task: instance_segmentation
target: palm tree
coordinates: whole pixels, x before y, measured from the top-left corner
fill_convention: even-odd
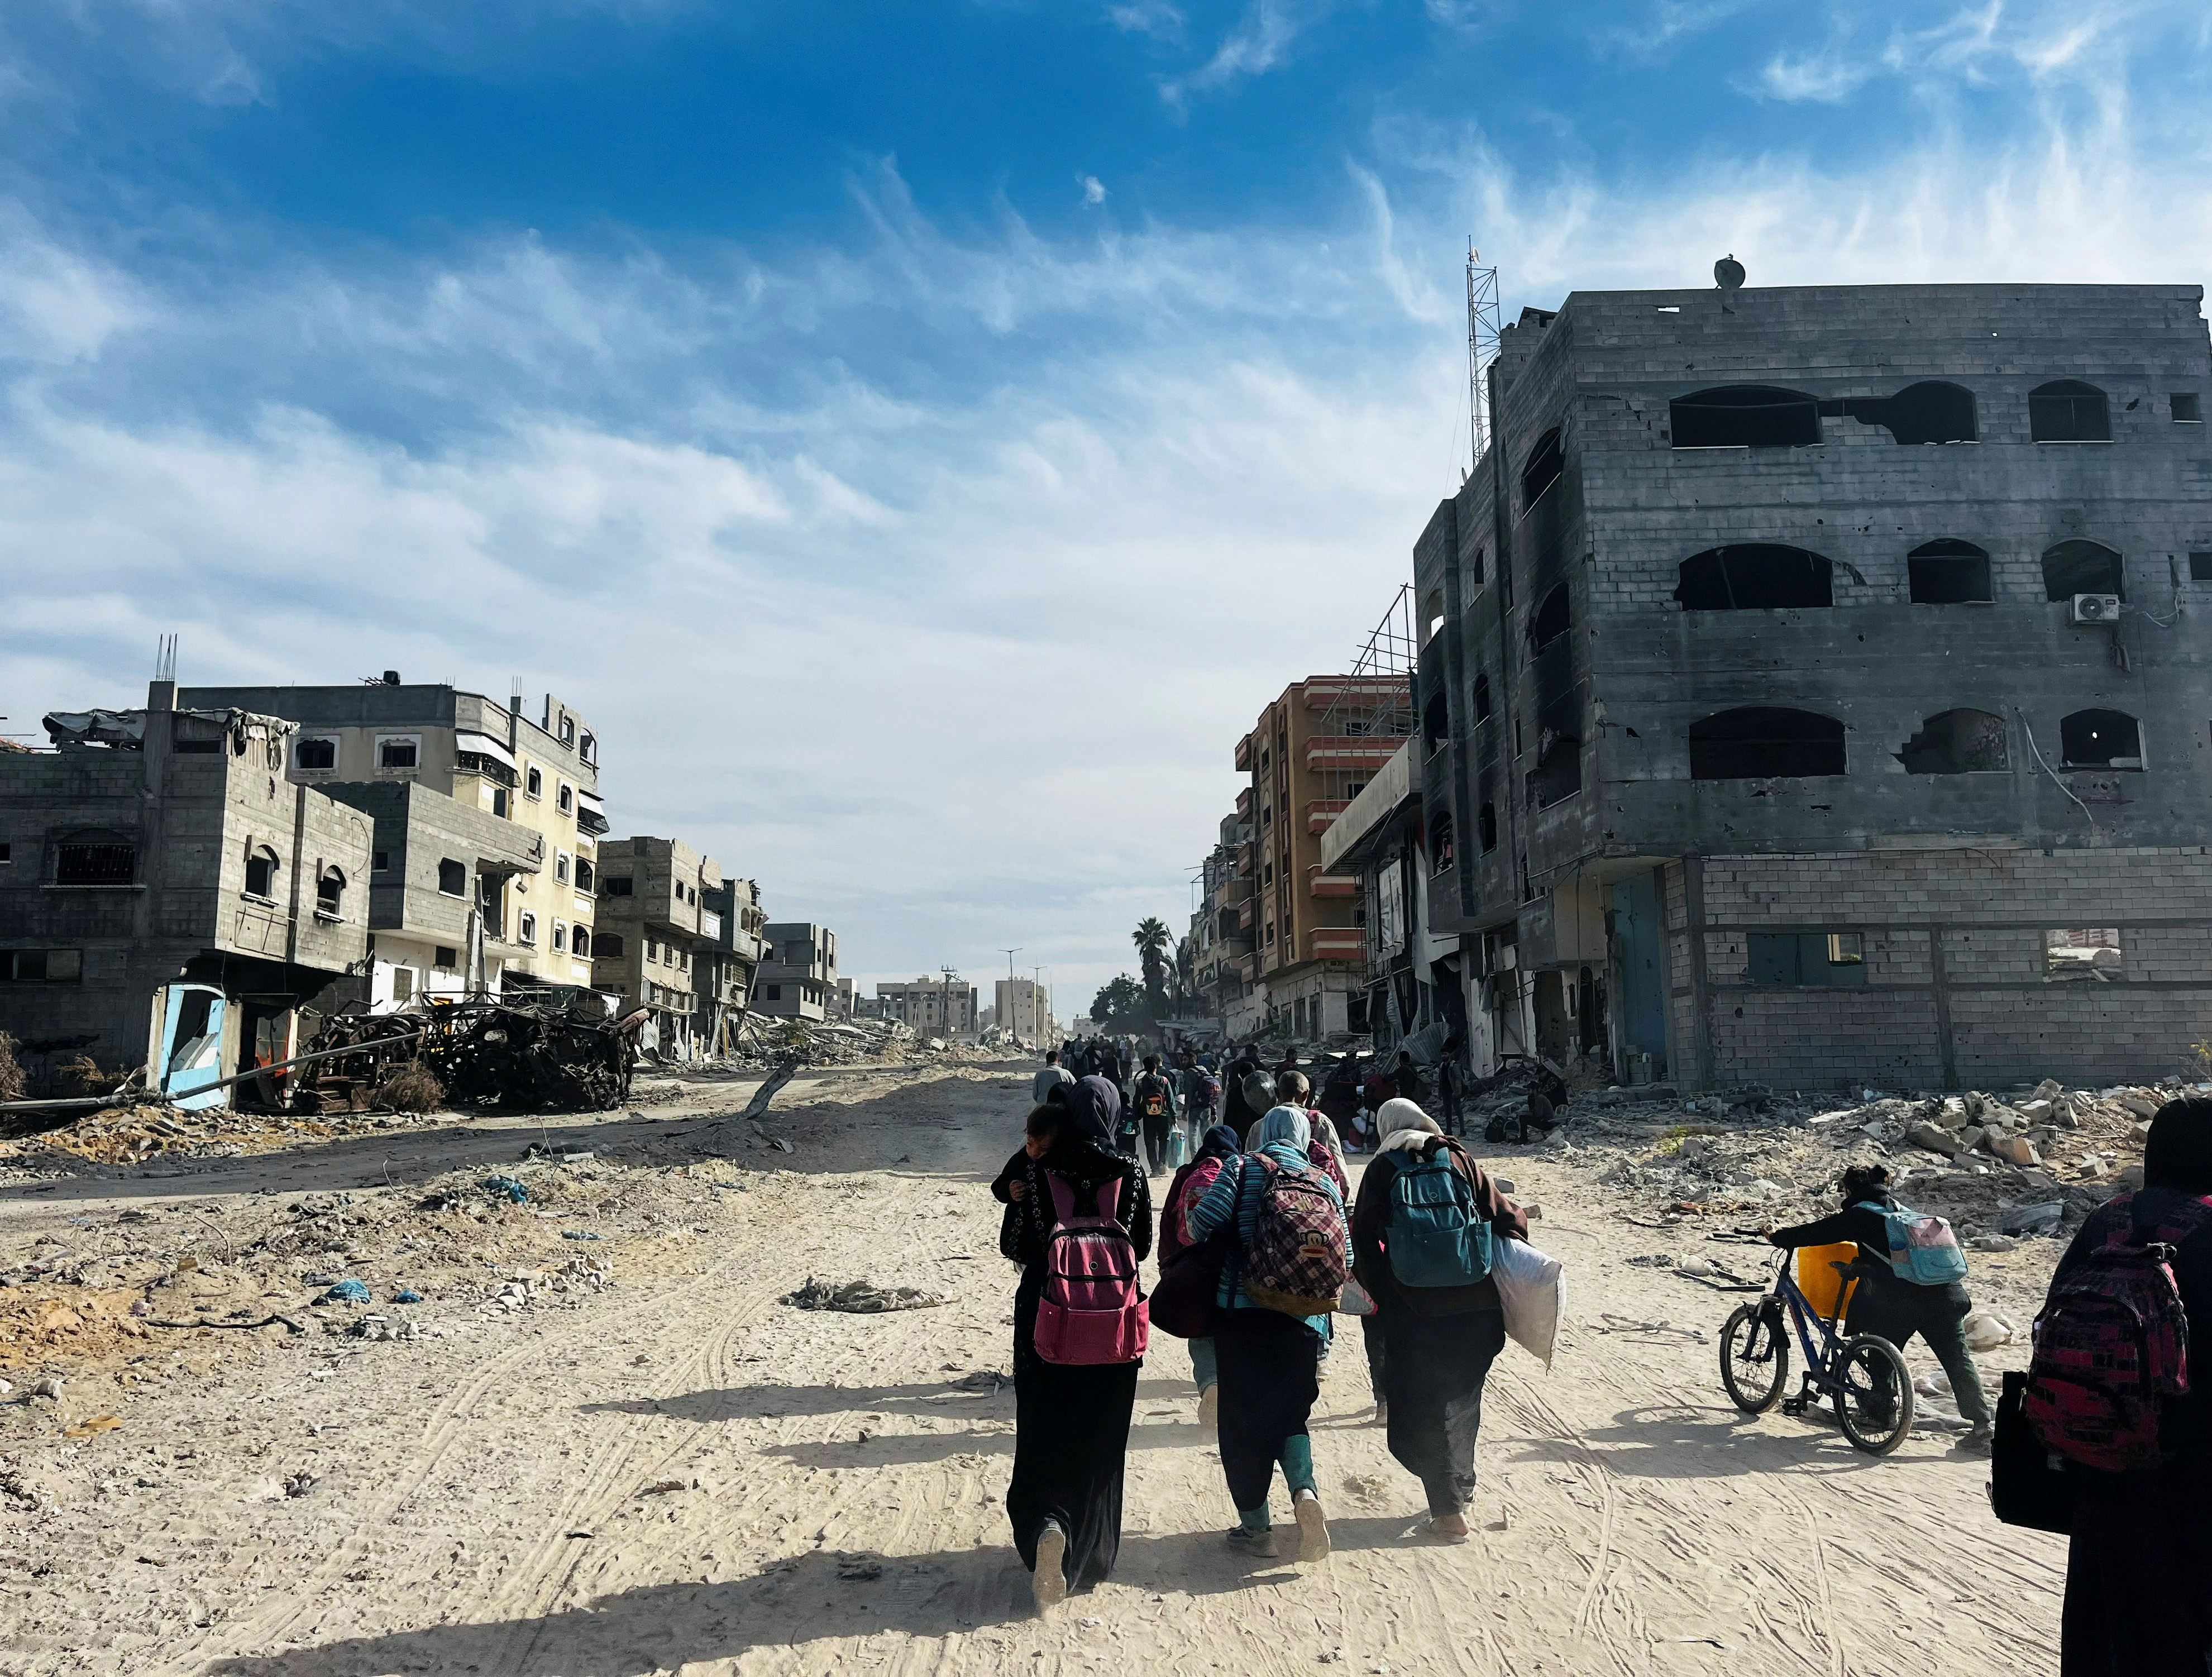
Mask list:
[[[1158,916],[1146,916],[1133,933],[1133,942],[1140,957],[1146,990],[1155,1004],[1156,1013],[1165,1003],[1164,983],[1167,953],[1173,948],[1173,934]]]

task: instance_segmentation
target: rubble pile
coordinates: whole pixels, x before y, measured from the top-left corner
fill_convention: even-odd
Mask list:
[[[1008,1053],[1003,1046],[950,1042],[941,1038],[919,1036],[911,1027],[901,1022],[865,1019],[830,1022],[775,1018],[757,1014],[748,1018],[729,1063],[746,1068],[793,1062],[811,1066],[1000,1060]]]
[[[323,1110],[359,1110],[377,1103],[379,1092],[399,1068],[420,1062],[436,1078],[451,1108],[532,1112],[608,1110],[629,1100],[642,1012],[616,1021],[562,1000],[526,1000],[427,1003],[425,1009],[380,1015],[342,1014],[327,1021],[306,1051],[359,1047],[360,1054],[340,1054],[307,1068],[313,1101]]]
[[[54,1165],[66,1165],[80,1175],[79,1161],[103,1166],[126,1167],[167,1159],[216,1159],[267,1152],[311,1142],[450,1121],[434,1115],[346,1113],[301,1116],[213,1108],[195,1111],[152,1104],[102,1109],[12,1143],[0,1143],[0,1180],[4,1180],[12,1166],[39,1175]]]

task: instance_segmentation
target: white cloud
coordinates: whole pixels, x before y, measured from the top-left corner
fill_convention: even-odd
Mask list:
[[[1129,3],[1111,4],[1107,7],[1107,15],[1115,25],[1125,32],[1143,33],[1164,41],[1181,38],[1185,22],[1184,14],[1167,0],[1130,0]]]
[[[1192,92],[1216,89],[1243,77],[1263,75],[1282,64],[1292,42],[1331,8],[1325,0],[1249,0],[1237,23],[1223,39],[1208,61],[1189,75],[1162,82],[1161,94],[1172,104],[1181,104]]]
[[[1607,27],[1597,36],[1601,45],[1640,57],[1657,57],[1680,42],[1705,33],[1756,5],[1759,0],[1657,0],[1645,16],[1632,25]]]
[[[1862,86],[1875,72],[1873,65],[1854,62],[1838,53],[1818,52],[1798,56],[1778,54],[1765,64],[1759,76],[1759,89],[1769,96],[1788,101],[1839,102]]]
[[[1086,174],[1079,178],[1085,204],[1094,205],[1103,204],[1108,196],[1108,191],[1097,176]]]

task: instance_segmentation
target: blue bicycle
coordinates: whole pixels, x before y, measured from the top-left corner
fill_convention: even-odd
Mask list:
[[[1781,1251],[1771,1285],[1759,1299],[1740,1306],[1729,1318],[1722,1334],[1719,1353],[1722,1382],[1735,1406],[1748,1414],[1765,1413],[1780,1400],[1790,1373],[1790,1333],[1784,1323],[1785,1309],[1808,1364],[1797,1394],[1782,1403],[1785,1414],[1803,1415],[1817,1402],[1828,1401],[1846,1438],[1856,1449],[1879,1456],[1896,1449],[1911,1429],[1915,1395],[1902,1355],[1891,1342],[1872,1334],[1845,1335],[1837,1326],[1849,1288],[1838,1286],[1837,1313],[1820,1315],[1793,1279],[1790,1252]],[[1860,1273],[1851,1265],[1837,1261],[1831,1265],[1848,1279]],[[1817,1346],[1811,1330],[1816,1327],[1820,1336]]]

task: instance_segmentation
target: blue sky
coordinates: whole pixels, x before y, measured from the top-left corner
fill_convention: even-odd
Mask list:
[[[1731,249],[1759,283],[2003,279],[2201,282],[2212,264],[2212,25],[2202,4],[1789,5],[1676,0],[1574,5],[1424,0],[701,5],[680,0],[51,0],[0,9],[0,708],[25,732],[45,708],[125,702],[142,689],[157,633],[179,632],[188,681],[345,680],[387,667],[500,693],[512,675],[573,699],[600,726],[617,829],[678,833],[764,884],[774,914],[830,921],[864,978],[1046,963],[1064,1014],[1122,966],[1136,918],[1188,912],[1187,878],[1233,794],[1232,741],[1288,680],[1344,664],[1409,568],[1408,550],[1466,447],[1460,267],[1470,233],[1501,269],[1509,310],[1584,288],[1702,283]]]

